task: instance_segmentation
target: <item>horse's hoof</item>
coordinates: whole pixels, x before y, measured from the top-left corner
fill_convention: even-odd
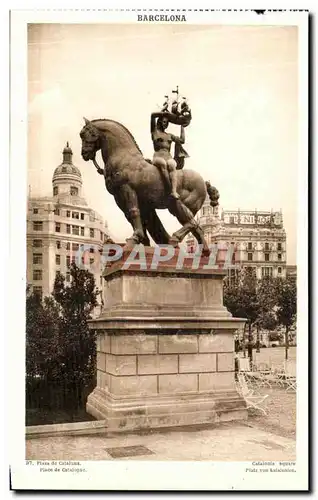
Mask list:
[[[169,245],[173,246],[174,248],[178,247],[179,243],[179,239],[173,236],[172,236],[169,241]]]
[[[130,250],[136,245],[140,244],[140,241],[133,237],[129,237],[131,238],[126,239],[126,245],[124,246],[124,250]]]
[[[178,193],[171,193],[170,195],[173,199],[178,200],[180,197]]]

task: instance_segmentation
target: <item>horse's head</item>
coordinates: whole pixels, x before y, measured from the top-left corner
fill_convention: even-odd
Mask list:
[[[96,126],[91,122],[84,117],[85,122],[85,126],[81,129],[80,135],[82,142],[82,147],[81,152],[82,156],[85,161],[93,160],[97,151],[101,148],[100,139],[100,132]]]

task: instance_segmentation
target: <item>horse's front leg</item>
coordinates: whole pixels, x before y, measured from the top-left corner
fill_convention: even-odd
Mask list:
[[[129,185],[125,184],[117,188],[114,194],[117,205],[119,206],[132,226],[134,230],[132,237],[127,240],[128,245],[133,244],[137,244],[142,243],[146,245],[149,244],[149,239],[145,233],[143,223],[141,218],[137,195],[134,189],[132,189]]]

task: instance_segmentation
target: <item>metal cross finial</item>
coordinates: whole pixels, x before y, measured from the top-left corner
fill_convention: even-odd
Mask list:
[[[178,98],[179,92],[178,86],[176,86],[176,90],[172,90],[172,93],[176,93]]]

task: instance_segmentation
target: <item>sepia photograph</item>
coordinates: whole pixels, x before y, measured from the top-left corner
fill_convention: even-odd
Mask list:
[[[18,13],[12,16],[12,93],[27,101],[22,124],[17,104],[11,108],[12,134],[21,134],[20,166],[17,152],[11,156],[11,171],[21,169],[20,208],[26,207],[19,241],[25,252],[20,323],[22,408],[20,412],[19,463],[12,465],[13,489],[73,489],[124,489],[287,490],[308,489],[307,440],[308,402],[307,249],[307,76],[308,12],[256,14],[170,11],[123,12],[56,12]],[[115,467],[121,462],[127,473],[124,482]],[[201,467],[197,477],[185,478],[195,466]],[[18,87],[25,75],[25,93]],[[16,67],[24,46],[23,63]],[[131,480],[139,466],[138,480]]]

